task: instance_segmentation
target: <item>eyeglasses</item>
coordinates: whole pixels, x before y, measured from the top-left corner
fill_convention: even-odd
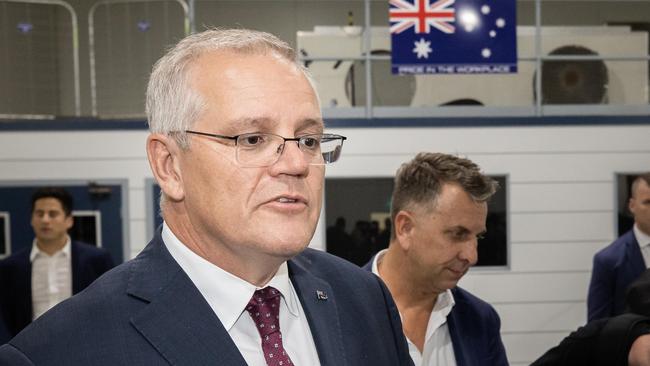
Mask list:
[[[279,135],[268,133],[249,133],[232,136],[228,136],[195,131],[189,130],[185,133],[235,141],[236,159],[239,164],[245,167],[265,167],[275,164],[279,159],[283,151],[287,141],[295,141],[310,165],[321,165],[330,164],[336,162],[340,157],[343,143],[347,138],[343,136],[334,134],[310,134],[292,138],[287,138]]]

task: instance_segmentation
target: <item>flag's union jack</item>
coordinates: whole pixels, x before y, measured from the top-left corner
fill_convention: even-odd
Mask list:
[[[391,23],[390,32],[393,34],[398,34],[414,26],[415,33],[430,33],[432,26],[445,33],[451,34],[455,32],[455,28],[452,24],[455,20],[455,11],[452,6],[456,0],[440,0],[430,3],[430,0],[390,0],[389,19]]]

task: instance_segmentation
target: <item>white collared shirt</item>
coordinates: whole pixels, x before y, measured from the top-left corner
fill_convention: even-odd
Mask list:
[[[455,304],[454,298],[450,290],[446,291],[438,295],[436,302],[429,318],[425,335],[425,341],[422,353],[412,341],[406,337],[410,356],[413,361],[415,366],[455,366],[456,362],[453,346],[447,323],[447,317]],[[380,277],[378,269],[378,263],[386,252],[387,248],[377,253],[372,264],[372,272],[376,275]]]
[[[162,235],[163,241],[172,256],[185,272],[206,300],[225,328],[249,366],[267,366],[262,350],[260,335],[251,317],[245,308],[257,287],[250,283],[225,271],[196,254],[183,244],[171,231],[167,225],[163,223]],[[287,262],[280,266],[277,272],[267,285],[278,289],[282,295],[279,318],[284,348],[296,365],[320,365],[316,348],[305,313],[289,277]]]
[[[37,240],[34,239],[30,256],[30,260],[32,264],[31,291],[33,314],[32,321],[60,302],[72,296],[71,242],[69,236],[66,243],[62,249],[50,255],[40,250],[37,245]]]
[[[646,268],[650,268],[650,235],[640,230],[636,224],[633,226],[633,230],[636,240],[640,247],[646,267]]]

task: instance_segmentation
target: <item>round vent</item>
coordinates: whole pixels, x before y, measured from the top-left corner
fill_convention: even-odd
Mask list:
[[[542,62],[542,104],[599,104],[607,102],[608,71],[603,60],[591,60],[585,61],[571,60],[547,60]],[[560,47],[552,51],[549,55],[597,55],[599,54],[583,46],[571,45]],[[535,77],[532,84],[535,91]]]
[[[390,60],[382,60],[378,61],[372,61],[372,102],[374,106],[410,106],[412,100],[415,93],[416,87],[415,77],[412,75],[394,75],[391,71],[391,64]],[[355,61],[350,67],[347,73],[345,83],[345,89],[347,98],[352,106],[364,106],[366,103],[366,70],[364,61]],[[372,50],[370,55],[390,55],[390,51],[384,50]]]

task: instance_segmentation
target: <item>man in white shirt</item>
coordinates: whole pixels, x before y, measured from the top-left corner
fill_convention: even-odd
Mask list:
[[[32,207],[31,223],[35,237],[31,245],[0,262],[0,309],[11,335],[14,336],[32,321],[62,301],[81,291],[105,272],[113,267],[113,262],[108,252],[85,243],[71,241],[67,231],[73,226],[72,208],[74,199],[65,189],[57,187],[44,187],[38,189],[33,193],[31,201]]]
[[[491,305],[455,285],[477,260],[477,241],[486,230],[487,202],[498,187],[496,182],[481,173],[478,166],[469,160],[441,153],[420,153],[412,160],[402,165],[396,175],[391,207],[393,227],[389,248],[380,252],[364,267],[382,278],[388,287],[399,309],[411,356],[416,366],[508,365],[500,334],[500,318]]]
[[[350,263],[320,251],[306,248],[314,233],[321,209],[325,166],[339,159],[345,137],[325,133],[318,98],[308,74],[289,45],[268,33],[240,30],[209,30],[186,37],[154,65],[147,92],[147,109],[150,134],[146,144],[150,166],[162,190],[161,207],[164,224],[143,252],[94,284],[91,288],[38,319],[19,336],[0,349],[0,361],[18,365],[92,364],[97,365],[274,365],[356,365],[395,366],[411,364],[396,307],[382,281]],[[65,334],[67,339],[59,341],[53,334]]]
[[[650,267],[650,172],[639,175],[633,182],[630,191],[628,206],[634,218],[634,227],[594,255],[591,281],[589,286],[588,301],[588,321],[602,318],[615,316],[623,313],[625,305],[625,294],[628,286]]]

